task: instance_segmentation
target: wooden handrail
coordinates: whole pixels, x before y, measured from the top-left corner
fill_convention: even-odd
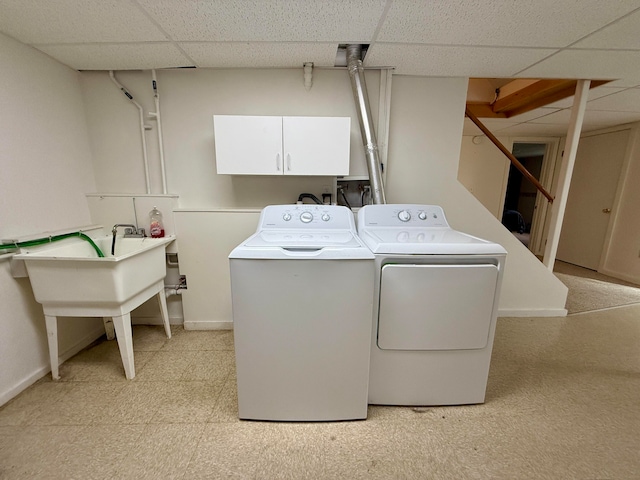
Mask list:
[[[553,203],[554,198],[544,187],[518,160],[487,128],[466,106],[465,112],[466,116],[478,127],[511,162],[523,175],[526,178],[547,198],[550,203]]]

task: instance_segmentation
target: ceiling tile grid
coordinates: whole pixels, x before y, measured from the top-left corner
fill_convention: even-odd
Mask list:
[[[547,0],[523,1],[485,0],[458,0],[436,1],[412,0],[393,0],[377,40],[384,42],[466,45],[540,47],[560,48],[565,47],[639,7],[640,3],[636,0],[603,1],[599,0],[573,0],[569,1]]]
[[[353,42],[370,43],[386,5],[386,0],[319,0],[311,1],[289,0],[230,0],[178,2],[174,0],[137,0],[138,4],[144,8],[171,36],[176,41],[285,41]]]
[[[166,36],[146,15],[127,0],[0,0],[0,31],[26,44],[91,43],[114,42],[140,42],[167,41]]]
[[[525,78],[553,78],[604,79],[632,78],[640,79],[640,51],[626,50],[573,50],[563,50],[528,68],[517,72],[517,76]]]
[[[635,121],[640,108],[640,9],[640,0],[235,0],[0,0],[0,32],[38,49],[76,70],[123,70],[194,66],[211,68],[259,68],[298,67],[309,60],[319,66],[333,66],[338,44],[361,43],[370,45],[364,65],[395,67],[395,74],[449,77],[523,78],[587,78],[614,81],[590,91],[585,128]],[[513,118],[500,120],[493,125],[501,132],[524,132],[539,127],[541,133],[565,135],[568,110],[550,112],[541,109]],[[569,109],[574,101],[572,97],[547,106],[556,109]]]
[[[520,66],[525,67],[554,53],[552,49],[520,49],[512,48],[470,47],[407,45],[380,43],[376,43],[369,48],[364,62],[366,66],[395,66],[395,72],[399,74],[434,76],[471,77],[510,77]]]

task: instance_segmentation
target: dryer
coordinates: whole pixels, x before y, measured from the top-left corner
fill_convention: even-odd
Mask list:
[[[324,205],[280,205],[266,207],[261,214],[257,231],[230,253],[230,265],[238,395],[239,418],[243,419],[289,421],[325,421],[366,419],[367,411],[374,268],[374,256],[357,236],[353,214],[347,207]]]
[[[358,234],[375,256],[375,291],[373,317],[369,390],[369,403],[389,405],[448,405],[480,403],[484,402],[497,316],[498,303],[506,252],[503,246],[451,229],[440,206],[399,204],[366,205],[358,213]]]

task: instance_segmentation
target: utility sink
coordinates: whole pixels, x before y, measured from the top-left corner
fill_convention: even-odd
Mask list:
[[[130,312],[153,296],[157,296],[167,337],[171,338],[163,279],[166,275],[165,250],[167,245],[174,240],[174,236],[159,238],[126,238],[117,236],[115,246],[115,255],[111,255],[112,235],[92,239],[106,257],[101,258],[87,241],[73,238],[42,246],[24,249],[13,259],[24,260],[36,300],[43,306],[47,327],[52,374],[54,380],[59,378],[58,367],[57,316],[86,317],[103,317],[108,338],[113,338],[115,330],[126,376],[129,380],[135,376],[132,341]]]

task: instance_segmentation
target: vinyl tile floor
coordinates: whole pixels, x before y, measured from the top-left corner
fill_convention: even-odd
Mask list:
[[[126,381],[115,341],[102,340],[61,365],[61,381],[51,381],[49,374],[0,409],[0,479],[8,479],[402,479],[640,479],[640,304],[564,318],[499,318],[485,403],[480,405],[418,408],[370,406],[367,421],[324,423],[286,423],[243,421],[237,419],[236,383],[232,331],[186,331],[177,326],[168,340],[160,326],[134,326],[134,342],[137,377]]]

